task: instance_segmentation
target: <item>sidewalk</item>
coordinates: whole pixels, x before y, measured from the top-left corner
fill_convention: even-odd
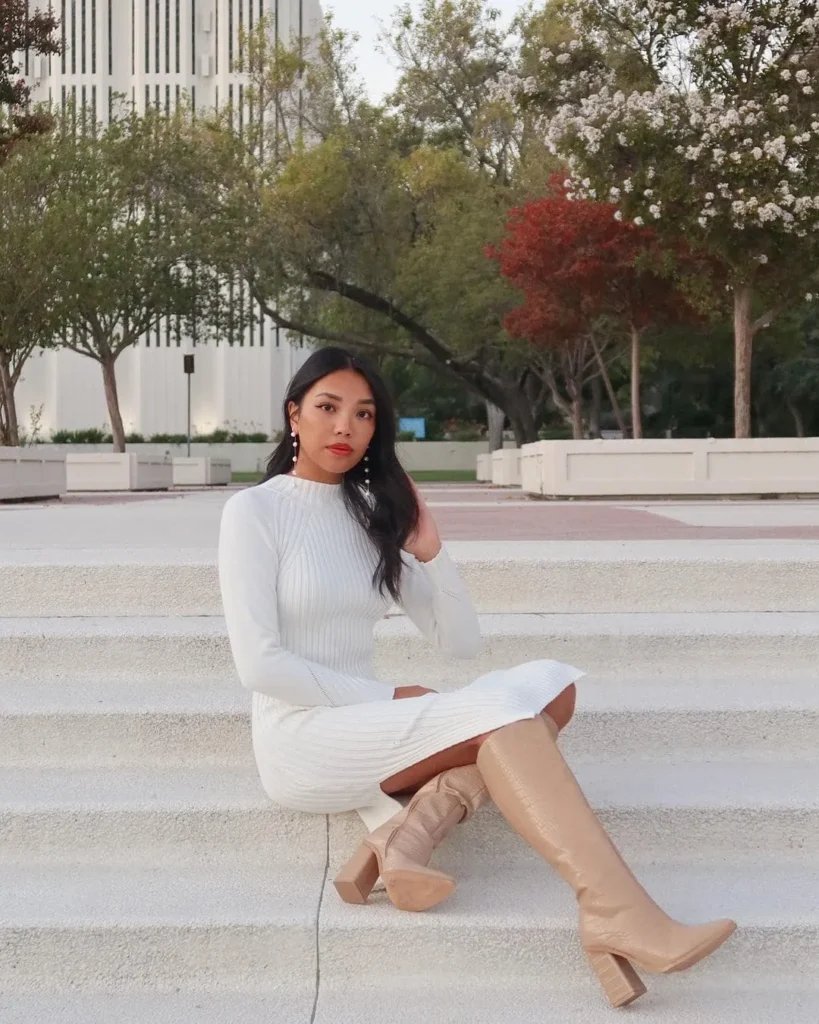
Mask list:
[[[445,541],[668,541],[819,540],[819,501],[775,501],[607,502],[551,502],[526,499],[518,492],[461,484],[421,486]],[[0,505],[0,552],[28,548],[177,548],[206,550],[215,548],[221,507],[235,488],[151,494],[116,494],[72,495],[62,502]]]

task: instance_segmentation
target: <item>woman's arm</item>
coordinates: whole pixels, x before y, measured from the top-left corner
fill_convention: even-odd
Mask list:
[[[218,566],[223,606],[232,652],[242,686],[296,706],[336,706],[393,699],[395,688],[372,679],[343,674],[296,655],[282,647],[279,634],[277,589],[278,555],[272,532],[254,495],[242,492],[228,500],[223,511],[220,528]]]
[[[479,621],[466,588],[456,567],[443,547],[432,515],[416,488],[416,495],[419,505],[419,523],[417,531],[407,544],[405,562],[401,585],[400,606],[426,637],[438,648],[451,656],[459,658],[472,658],[478,654],[482,646]]]

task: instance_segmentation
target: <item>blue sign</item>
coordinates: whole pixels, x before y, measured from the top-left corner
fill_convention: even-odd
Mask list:
[[[425,422],[425,418],[400,418],[398,424],[399,432],[410,432],[414,433],[416,440],[425,439],[426,435]]]

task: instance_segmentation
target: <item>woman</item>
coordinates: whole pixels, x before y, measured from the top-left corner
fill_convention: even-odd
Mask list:
[[[422,685],[395,687],[373,677],[373,628],[395,602],[437,648],[454,657],[474,657],[480,646],[479,622],[455,567],[443,548],[432,517],[395,455],[395,414],[384,382],[367,362],[337,348],[315,351],[290,383],[283,414],[290,428],[271,457],[262,484],[233,495],[225,505],[220,531],[219,574],[228,633],[240,681],[253,692],[253,746],[262,783],[271,800],[293,809],[322,814],[356,809],[373,831],[336,879],[337,892],[348,902],[365,902],[380,874],[393,904],[405,910],[424,910],[441,902],[454,890],[454,880],[428,866],[435,845],[491,796],[510,824],[573,887],[579,903],[581,942],[612,1004],[624,1005],[646,991],[630,962],[660,973],[686,968],[716,949],[735,929],[729,920],[692,928],[673,921],[650,900],[613,847],[556,747],[557,731],[572,715],[577,668],[544,659],[488,673],[456,692],[441,693]],[[395,797],[398,793],[414,793],[405,808]]]

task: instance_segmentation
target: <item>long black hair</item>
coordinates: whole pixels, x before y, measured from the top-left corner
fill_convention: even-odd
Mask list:
[[[398,601],[402,567],[401,550],[418,525],[419,515],[418,503],[410,479],[398,460],[396,449],[396,412],[388,387],[375,367],[364,358],[337,347],[327,347],[314,351],[290,382],[283,403],[284,434],[281,441],[268,460],[263,482],[289,472],[293,465],[289,407],[291,402],[300,408],[305,395],[317,382],[337,371],[352,370],[360,374],[370,387],[376,405],[375,428],[369,451],[370,499],[364,491],[365,476],[363,460],[344,475],[342,482],[343,494],[348,510],[367,532],[380,557],[372,581],[382,594],[386,591]]]

